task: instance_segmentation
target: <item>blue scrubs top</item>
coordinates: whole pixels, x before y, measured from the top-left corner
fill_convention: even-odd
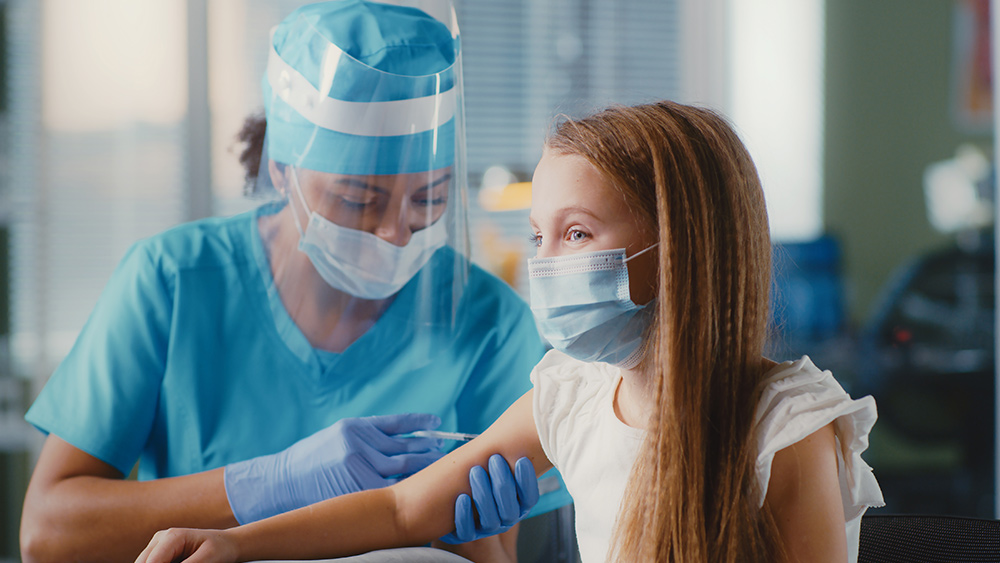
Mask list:
[[[341,354],[314,350],[291,319],[276,294],[257,225],[258,213],[267,212],[268,206],[232,217],[208,219],[182,225],[133,245],[115,271],[68,356],[63,360],[25,416],[27,421],[128,474],[138,458],[140,481],[189,474],[281,450],[342,418],[408,412],[430,412],[442,417],[442,430],[480,433],[530,387],[529,373],[545,351],[527,305],[504,283],[472,264],[453,323],[416,327],[406,314],[415,304],[417,278],[405,287],[374,326]],[[544,496],[533,512],[537,514],[571,502],[565,490]],[[425,268],[451,268],[457,255],[447,247],[438,252]]]

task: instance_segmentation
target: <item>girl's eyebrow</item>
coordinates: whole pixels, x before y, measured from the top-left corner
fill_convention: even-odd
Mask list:
[[[572,206],[568,207],[562,208],[557,211],[558,215],[564,216],[576,214],[578,213],[588,215],[594,218],[594,219],[601,220],[595,213],[588,208],[581,206]]]
[[[588,208],[581,206],[571,206],[557,209],[554,216],[558,219],[576,214],[583,214],[603,223],[604,221],[596,214]],[[529,225],[534,228],[538,228],[535,219],[529,214]]]

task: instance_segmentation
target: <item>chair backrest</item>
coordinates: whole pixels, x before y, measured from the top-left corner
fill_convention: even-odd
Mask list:
[[[959,563],[1000,562],[1000,520],[938,515],[865,515],[861,521],[858,563]]]
[[[519,563],[580,563],[580,556],[576,538],[574,522],[574,506],[570,504],[547,513],[529,518],[521,522],[518,538],[517,554]]]

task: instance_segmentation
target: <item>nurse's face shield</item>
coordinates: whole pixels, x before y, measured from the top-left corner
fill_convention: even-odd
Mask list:
[[[263,82],[267,129],[258,182],[270,183],[287,202],[282,215],[292,218],[299,233],[298,245],[286,250],[269,247],[269,252],[305,252],[333,289],[363,300],[406,297],[409,321],[423,325],[452,323],[468,272],[467,193],[461,59],[457,21],[450,2],[443,0],[388,1],[375,4],[346,0],[303,6],[272,31],[267,69]],[[273,276],[288,307],[286,295],[308,290],[301,277],[275,271]],[[357,278],[361,284],[334,278]],[[390,306],[382,315],[396,314]],[[326,275],[324,270],[343,269]]]
[[[291,189],[289,204],[301,226],[309,222],[311,213],[316,213],[325,219],[342,227],[370,233],[396,246],[409,245],[413,234],[441,221],[448,209],[453,178],[451,166],[427,173],[415,173],[392,175],[349,175],[328,173],[289,167]]]

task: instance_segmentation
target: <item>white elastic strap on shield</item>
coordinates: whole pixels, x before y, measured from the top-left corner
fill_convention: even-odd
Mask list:
[[[301,203],[307,217],[307,223],[311,216],[311,212],[302,192],[302,190],[297,178],[297,171],[294,166],[289,166],[291,173],[292,181],[294,185],[293,188]],[[294,208],[292,208],[292,217],[301,239],[305,236],[305,231],[300,222]],[[293,198],[289,197],[288,200],[290,205]]]
[[[407,135],[436,129],[455,117],[456,95],[454,87],[434,95],[410,99],[375,102],[352,102],[331,98],[315,87],[303,76],[280,57],[274,47],[272,39],[267,70],[268,80],[275,94],[310,122],[326,129],[359,136],[378,137]],[[341,57],[351,57],[334,45],[329,43],[324,58],[322,84],[328,89],[332,83]]]

